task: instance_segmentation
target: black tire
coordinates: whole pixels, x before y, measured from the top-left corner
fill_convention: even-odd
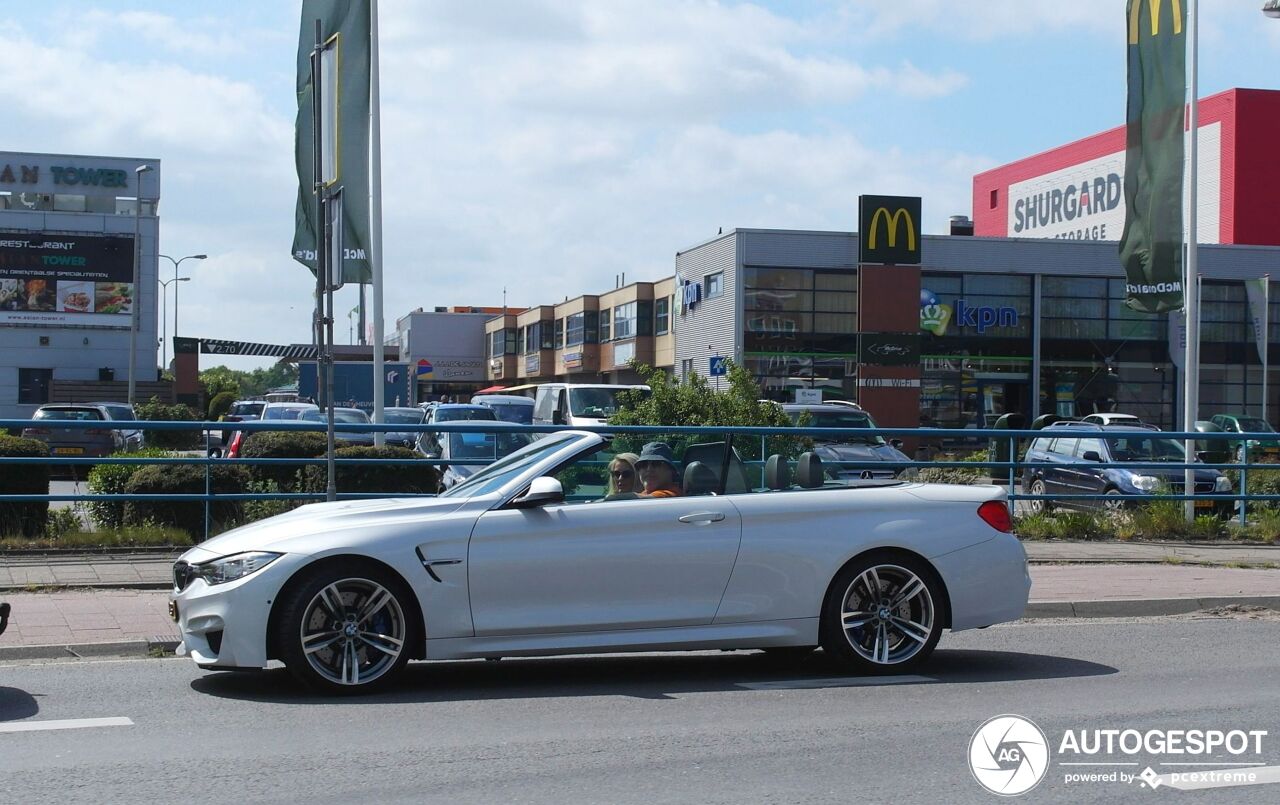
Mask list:
[[[926,662],[938,643],[946,618],[946,597],[932,567],[920,559],[895,554],[872,553],[845,566],[832,581],[823,606],[821,633],[821,647],[835,662],[851,671],[866,674],[885,674],[900,673]],[[879,601],[868,602],[872,584],[877,587]],[[859,620],[855,617],[860,611],[871,617]],[[906,599],[896,604],[894,598],[905,593]]]
[[[394,574],[371,561],[322,566],[311,570],[282,597],[275,639],[281,658],[292,675],[308,687],[321,692],[344,695],[369,693],[385,686],[401,673],[417,640],[420,628],[410,589]]]
[[[766,648],[762,650],[765,662],[774,667],[787,667],[799,664],[807,658],[816,650],[817,646],[788,646],[780,647]]]
[[[1052,512],[1052,505],[1050,501],[1046,500],[1034,500],[1028,502],[1033,513],[1040,513],[1047,514]],[[1043,479],[1037,478],[1032,482],[1029,493],[1033,495],[1045,495],[1046,491]]]
[[[1116,512],[1123,511],[1129,507],[1129,503],[1118,489],[1110,488],[1105,491],[1106,498],[1100,502],[1102,508],[1107,511]]]

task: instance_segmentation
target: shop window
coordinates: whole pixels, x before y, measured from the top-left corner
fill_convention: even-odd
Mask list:
[[[38,405],[48,403],[50,399],[50,391],[53,369],[19,368],[18,404],[33,404]]]
[[[706,299],[710,300],[722,296],[724,291],[723,282],[723,272],[718,272],[705,277],[705,283]]]

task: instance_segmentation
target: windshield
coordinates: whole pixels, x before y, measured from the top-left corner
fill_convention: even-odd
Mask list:
[[[1268,422],[1259,418],[1245,417],[1241,417],[1237,419],[1241,432],[1255,433],[1260,432],[1274,432],[1274,430]]]
[[[449,434],[449,457],[456,459],[482,459],[495,460],[506,456],[530,444],[532,440],[528,434],[518,433],[471,433],[455,432]]]
[[[486,494],[499,489],[530,467],[568,443],[580,437],[575,435],[548,436],[534,442],[526,448],[500,459],[478,471],[464,482],[441,493],[439,497],[469,497]]]
[[[799,425],[803,414],[808,413],[809,421],[803,426],[818,428],[834,428],[865,429],[874,428],[875,424],[866,413],[851,410],[847,412],[811,411],[790,413],[793,424]],[[886,441],[880,436],[875,434],[851,435],[836,437],[817,436],[814,440],[826,443],[882,445]]]
[[[486,407],[477,406],[472,408],[438,408],[432,421],[439,422],[474,420],[484,420],[489,421],[497,419],[494,412]]]
[[[289,407],[287,408],[265,408],[262,418],[266,420],[297,420],[304,411],[315,413],[316,409],[309,409],[297,407]]]
[[[389,424],[420,424],[423,420],[426,411],[416,409],[407,411],[384,410],[384,416],[385,422]]]
[[[643,399],[650,395],[649,389],[620,387],[587,387],[569,389],[570,412],[572,416],[603,419],[613,416],[620,409],[619,396],[624,392],[638,392]]]
[[[510,403],[491,403],[485,404],[493,410],[499,421],[509,422],[521,424],[532,424],[533,405]]]
[[[367,415],[362,411],[347,409],[349,410],[335,410],[334,415],[334,421],[337,422],[353,424],[368,424],[370,421]],[[301,419],[305,421],[326,421],[325,412],[317,410],[309,410],[304,413]]]
[[[1159,461],[1182,462],[1185,454],[1183,444],[1173,439],[1165,438],[1137,437],[1139,438],[1108,438],[1107,442],[1113,461]]]
[[[237,403],[233,404],[229,412],[230,414],[240,416],[250,415],[255,416],[260,416],[266,403],[258,402],[256,403]]]
[[[100,412],[95,409],[42,409],[36,411],[33,418],[39,420],[74,420],[78,421],[93,420],[99,420],[103,418]]]

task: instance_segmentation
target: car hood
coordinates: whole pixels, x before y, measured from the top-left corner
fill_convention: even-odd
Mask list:
[[[419,521],[425,517],[448,515],[466,504],[466,498],[446,498],[424,497],[328,502],[306,505],[290,512],[243,526],[208,540],[186,552],[182,558],[193,563],[247,551],[264,550],[285,553],[310,554],[331,543],[334,535],[346,530],[394,525],[408,521]]]
[[[878,445],[826,443],[815,445],[814,452],[825,462],[847,463],[871,461],[902,462],[911,461],[907,456],[889,444]]]

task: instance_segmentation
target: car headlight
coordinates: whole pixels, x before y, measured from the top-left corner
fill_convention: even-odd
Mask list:
[[[1136,475],[1132,477],[1132,485],[1139,490],[1146,492],[1153,492],[1160,485],[1160,479],[1156,477],[1147,475]]]
[[[283,554],[268,552],[246,552],[231,555],[196,565],[192,569],[195,575],[211,585],[226,583],[240,579],[261,569],[280,557]]]
[[[1228,492],[1232,491],[1232,484],[1230,478],[1224,475],[1215,478],[1215,492]]]

